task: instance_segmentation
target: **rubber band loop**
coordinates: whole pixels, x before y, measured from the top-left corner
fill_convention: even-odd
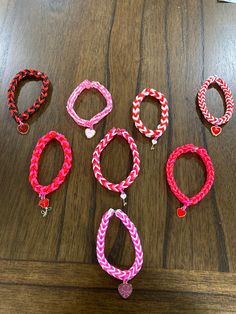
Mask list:
[[[157,143],[157,139],[162,136],[162,135],[165,131],[168,125],[168,102],[164,95],[154,89],[149,88],[145,88],[141,93],[137,95],[133,103],[132,114],[132,118],[134,122],[137,129],[148,138],[152,138],[152,148],[150,149],[154,149],[154,145],[158,144]],[[145,97],[146,97],[149,96],[153,97],[160,102],[161,106],[161,119],[160,123],[155,130],[152,130],[146,127],[143,123],[140,118],[140,114],[141,104],[143,101]]]
[[[67,107],[66,105],[67,110],[70,115],[79,126],[82,126],[87,128],[85,132],[87,138],[91,138],[95,135],[95,131],[93,128],[94,124],[96,124],[100,121],[111,112],[113,105],[112,101],[112,97],[110,93],[103,85],[98,82],[93,81],[85,80],[77,86],[70,96],[67,102]],[[81,93],[86,89],[90,89],[93,88],[97,89],[100,93],[106,100],[107,105],[104,109],[89,120],[87,120],[80,118],[77,114],[74,109],[74,105],[76,100]]]
[[[217,136],[221,133],[222,129],[222,128],[219,126],[228,122],[232,116],[233,111],[234,107],[234,102],[232,94],[229,88],[224,80],[215,75],[216,76],[210,76],[203,84],[200,89],[198,93],[198,104],[201,111],[204,117],[209,123],[213,125],[211,128],[211,131],[212,135]],[[209,111],[206,104],[206,92],[209,86],[214,83],[215,83],[220,87],[223,92],[225,99],[226,106],[226,110],[224,115],[218,118],[213,116]]]
[[[121,209],[115,210],[110,208],[103,216],[98,230],[97,237],[97,244],[96,249],[97,255],[97,259],[102,269],[115,278],[123,281],[123,283],[118,286],[118,290],[120,294],[123,298],[128,298],[132,291],[132,285],[127,282],[135,277],[141,269],[143,262],[143,253],[141,244],[139,236],[136,228],[133,223],[125,213]],[[105,243],[106,233],[108,228],[109,222],[113,215],[120,219],[123,224],[129,232],[135,251],[135,259],[133,265],[127,270],[121,270],[115,267],[108,262],[105,256],[104,249],[105,251]]]
[[[198,203],[202,199],[203,199],[210,190],[214,181],[214,170],[212,162],[207,152],[204,148],[200,147],[196,147],[192,144],[189,144],[176,148],[170,155],[166,165],[166,169],[167,181],[173,194],[177,197],[179,201],[183,204],[183,208],[178,208],[177,213],[179,217],[184,217],[186,214],[186,210],[188,206],[194,205]],[[200,156],[206,168],[206,179],[204,185],[201,189],[199,193],[194,196],[190,198],[183,193],[178,187],[174,177],[174,166],[176,161],[179,156],[189,152],[195,153]]]
[[[95,149],[93,155],[92,162],[94,174],[99,183],[106,188],[113,191],[121,194],[121,199],[124,194],[124,190],[130,186],[138,176],[140,169],[140,160],[138,150],[133,138],[130,135],[125,129],[120,129],[112,128],[105,136],[100,142]],[[133,160],[133,167],[128,177],[121,182],[117,184],[109,182],[108,180],[103,177],[101,169],[100,161],[100,157],[102,152],[105,148],[113,139],[117,135],[122,136],[128,143],[132,152]]]
[[[65,179],[72,165],[72,152],[69,143],[65,137],[65,136],[55,131],[51,131],[45,135],[41,138],[38,141],[33,152],[30,165],[30,169],[29,180],[35,192],[39,194],[40,201],[39,202],[39,206],[47,211],[41,211],[42,215],[45,217],[47,214],[49,207],[49,201],[46,197],[48,194],[53,192],[58,189]],[[39,163],[40,157],[47,144],[53,139],[57,140],[60,144],[63,150],[64,154],[64,161],[62,167],[59,172],[56,178],[52,182],[52,183],[46,186],[41,185],[38,181],[38,173]]]
[[[8,107],[11,115],[15,120],[18,124],[17,131],[22,134],[27,134],[29,130],[29,125],[23,121],[27,121],[44,103],[47,96],[47,92],[49,87],[49,81],[47,75],[39,70],[26,69],[17,73],[16,75],[10,83],[8,91]],[[38,80],[42,80],[42,85],[40,95],[31,107],[27,108],[24,112],[20,113],[17,105],[15,99],[15,93],[17,88],[19,84],[23,79],[28,77],[32,77]]]

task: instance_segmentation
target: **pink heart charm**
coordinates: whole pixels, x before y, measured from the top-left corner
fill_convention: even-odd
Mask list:
[[[85,130],[85,134],[88,139],[92,138],[95,134],[97,132],[93,129],[87,128]]]
[[[216,136],[220,135],[220,134],[222,130],[222,128],[218,126],[213,126],[212,125],[211,130],[212,135]]]
[[[132,284],[126,283],[121,283],[123,284],[119,284],[118,289],[119,294],[125,299],[127,299],[132,293],[133,289]]]

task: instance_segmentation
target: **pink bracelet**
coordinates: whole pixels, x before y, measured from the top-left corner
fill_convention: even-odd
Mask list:
[[[153,89],[147,88],[137,95],[133,103],[132,116],[132,118],[134,122],[137,129],[148,138],[152,138],[152,145],[151,149],[153,150],[154,149],[154,145],[158,144],[157,143],[158,138],[162,136],[162,135],[165,131],[168,125],[168,102],[163,94]],[[151,96],[158,100],[160,102],[161,106],[161,119],[160,123],[155,130],[152,130],[146,127],[143,123],[140,118],[140,110],[141,104],[146,96]]]
[[[94,174],[96,178],[100,183],[102,185],[108,189],[117,192],[121,193],[120,196],[123,201],[123,204],[126,205],[125,200],[127,196],[123,191],[130,186],[138,176],[140,169],[140,160],[138,150],[133,138],[130,135],[125,129],[120,129],[112,128],[105,136],[100,142],[95,149],[93,155],[92,161]],[[130,173],[127,178],[118,184],[112,183],[105,179],[102,174],[101,170],[100,159],[101,154],[104,149],[113,139],[117,135],[122,136],[128,143],[132,152],[133,158],[133,167]]]
[[[69,143],[64,135],[60,134],[55,131],[51,131],[45,135],[41,138],[38,141],[33,152],[30,165],[30,169],[29,180],[35,192],[39,194],[40,200],[38,205],[42,208],[41,213],[43,217],[47,216],[47,213],[53,209],[49,205],[49,200],[46,195],[53,192],[58,189],[65,179],[72,165],[72,152]],[[38,176],[39,160],[42,153],[46,145],[53,139],[57,140],[61,144],[64,154],[64,161],[62,167],[57,176],[50,185],[44,186],[40,185],[38,181]]]
[[[186,210],[188,206],[197,204],[200,200],[204,198],[211,188],[214,181],[214,170],[212,162],[207,152],[204,148],[200,147],[196,147],[192,144],[188,144],[183,146],[179,147],[172,152],[167,162],[166,169],[167,180],[171,190],[176,197],[178,198],[181,203],[183,203],[183,207],[177,209],[177,215],[180,217],[184,217],[186,214]],[[183,193],[181,191],[178,187],[174,178],[174,166],[176,161],[179,156],[189,152],[196,153],[200,156],[203,161],[206,168],[206,180],[204,185],[201,189],[199,193],[193,197],[189,198]]]
[[[141,269],[143,262],[143,253],[141,244],[139,236],[136,228],[133,223],[129,218],[121,209],[115,210],[111,208],[103,215],[99,228],[97,236],[97,245],[96,249],[98,261],[103,270],[107,272],[110,275],[124,282],[118,285],[118,290],[121,296],[126,299],[131,295],[133,289],[131,284],[128,283],[128,281],[135,277]],[[105,238],[110,218],[114,215],[119,218],[124,225],[128,230],[132,240],[134,246],[135,252],[135,260],[132,266],[127,270],[121,270],[111,265],[107,260],[104,253],[105,247]]]
[[[143,253],[142,248],[137,230],[133,223],[125,213],[121,209],[115,210],[110,208],[103,216],[99,228],[97,236],[97,246],[96,250],[97,254],[97,259],[101,267],[110,275],[124,282],[118,286],[118,291],[123,298],[128,298],[131,294],[133,289],[131,284],[127,282],[135,277],[141,269],[143,262]],[[120,129],[112,128],[97,146],[94,152],[92,161],[94,174],[98,181],[105,187],[110,190],[121,193],[121,197],[125,205],[126,195],[123,190],[132,184],[140,171],[140,162],[138,150],[134,140],[125,129]],[[129,232],[135,249],[135,260],[131,268],[127,270],[121,270],[109,264],[104,254],[106,233],[110,219],[114,215],[120,219]],[[100,163],[100,156],[105,147],[109,144],[116,135],[122,136],[129,143],[133,157],[133,168],[128,177],[119,184],[115,184],[108,181],[102,175]]]
[[[232,94],[229,88],[224,80],[216,76],[211,76],[204,82],[200,89],[198,93],[198,104],[201,111],[204,117],[209,123],[213,125],[211,128],[211,132],[214,136],[218,136],[221,133],[222,129],[220,125],[227,123],[230,119],[232,115],[234,107],[234,102]],[[220,87],[223,92],[225,97],[226,109],[225,113],[222,117],[218,118],[213,116],[209,111],[206,104],[206,100],[205,95],[209,85],[214,84],[212,83],[216,83]]]
[[[112,97],[109,91],[102,85],[98,82],[92,81],[91,83],[89,80],[85,80],[77,86],[70,96],[67,102],[67,110],[70,115],[79,126],[81,126],[86,127],[85,132],[85,134],[87,138],[91,138],[95,135],[96,131],[93,129],[93,125],[97,123],[111,112],[113,105],[112,101]],[[97,89],[106,100],[107,104],[107,105],[104,109],[89,120],[86,120],[79,117],[76,113],[74,109],[74,104],[78,96],[86,89],[90,89],[93,88]]]

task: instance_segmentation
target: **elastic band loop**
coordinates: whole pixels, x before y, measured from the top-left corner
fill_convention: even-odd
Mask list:
[[[214,170],[213,165],[211,159],[204,148],[200,147],[196,148],[193,144],[189,144],[176,148],[170,155],[166,165],[166,169],[167,181],[173,194],[177,197],[182,204],[186,207],[197,204],[200,200],[204,198],[211,188],[214,181]],[[199,193],[194,196],[190,198],[185,195],[178,187],[174,177],[174,166],[176,161],[179,156],[188,152],[197,153],[201,158],[206,168],[206,179],[204,184]]]
[[[198,93],[198,104],[201,111],[205,119],[211,124],[215,126],[219,126],[229,121],[232,115],[234,107],[234,103],[233,96],[230,89],[224,80],[215,75],[216,76],[210,76],[203,84],[200,89]],[[215,83],[220,87],[223,92],[225,99],[226,106],[226,110],[224,115],[218,118],[213,116],[209,111],[206,104],[206,90],[207,92],[209,86],[214,83]]]
[[[67,110],[70,115],[79,126],[81,126],[92,129],[94,124],[96,124],[103,118],[111,112],[113,105],[112,101],[112,97],[110,93],[103,85],[98,82],[93,82],[95,81],[90,82],[89,80],[85,80],[77,86],[70,96],[67,102],[67,107],[66,105]],[[79,117],[76,113],[74,109],[74,105],[77,98],[85,89],[90,89],[93,88],[97,89],[106,100],[107,104],[105,108],[104,109],[89,120],[83,119]]]
[[[139,173],[140,169],[140,160],[138,150],[133,138],[130,135],[125,129],[118,129],[114,128],[109,131],[96,147],[93,154],[92,162],[94,174],[96,178],[100,183],[102,185],[108,189],[117,192],[121,193],[132,184],[137,177]],[[133,167],[130,173],[127,178],[118,184],[112,183],[103,177],[101,169],[100,161],[100,157],[102,152],[105,148],[113,139],[117,135],[122,136],[128,143],[132,152],[133,160]]]

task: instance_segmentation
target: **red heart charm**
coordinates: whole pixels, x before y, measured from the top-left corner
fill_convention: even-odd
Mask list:
[[[187,212],[186,213],[186,209],[182,208],[178,208],[177,211],[177,213],[178,217],[182,218],[186,216]]]
[[[22,123],[18,125],[17,128],[17,129],[19,133],[24,135],[28,133],[29,129],[29,125],[26,123]]]
[[[212,125],[211,130],[212,135],[217,136],[222,132],[222,128],[218,126],[213,126]]]
[[[118,286],[118,291],[121,296],[125,299],[126,299],[131,295],[133,290],[132,285],[132,284],[127,283],[123,283]]]
[[[48,208],[49,204],[49,199],[45,198],[43,199],[41,199],[38,204],[40,207],[44,208]]]

